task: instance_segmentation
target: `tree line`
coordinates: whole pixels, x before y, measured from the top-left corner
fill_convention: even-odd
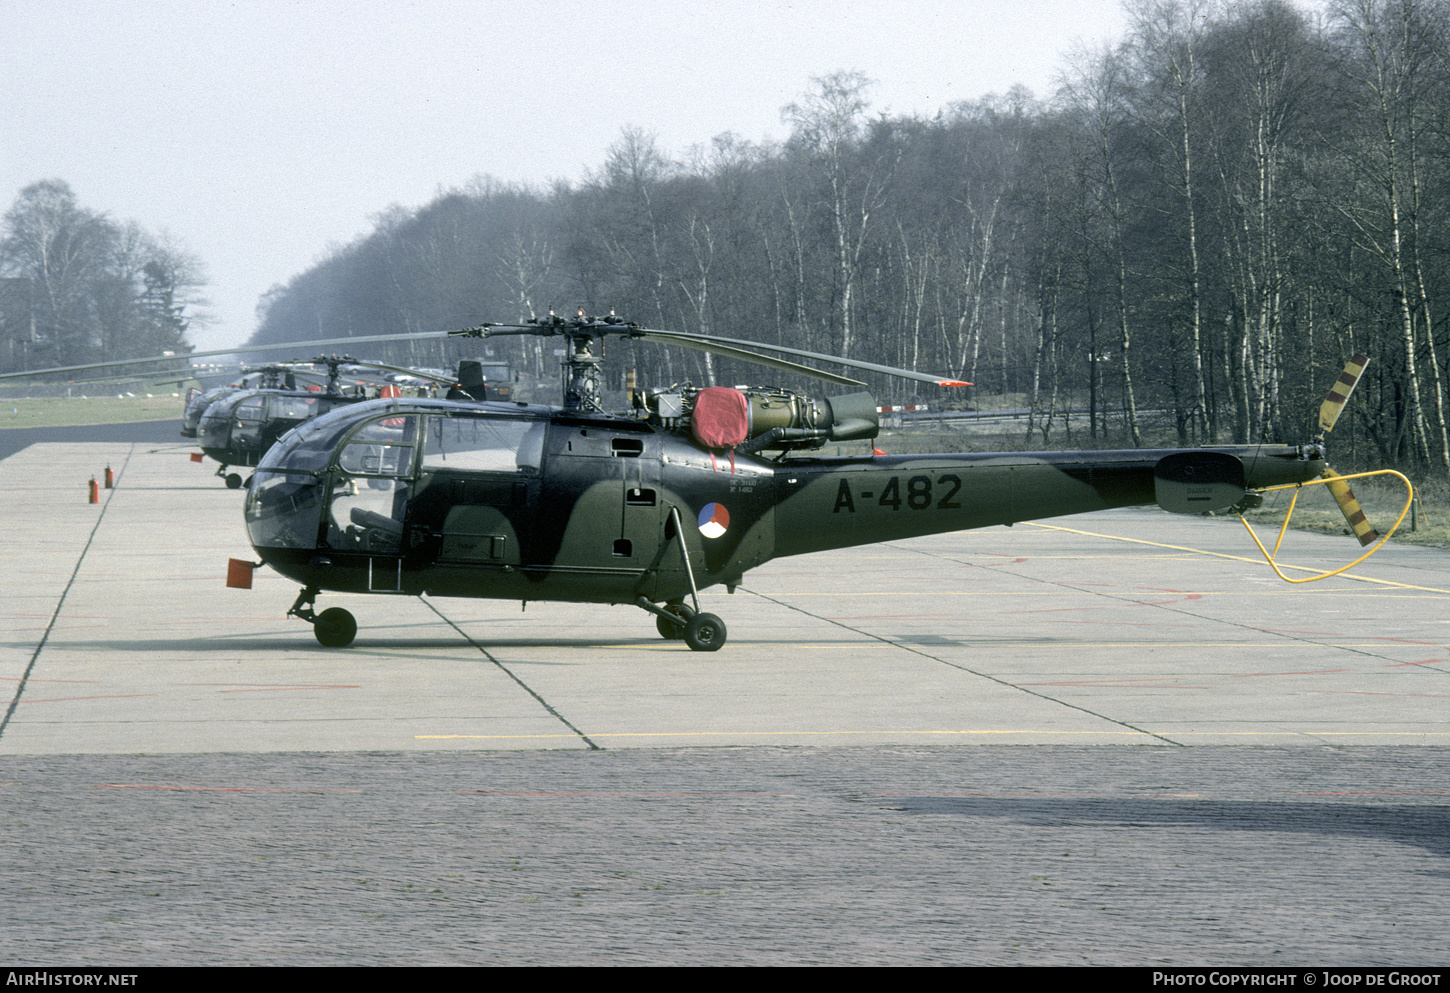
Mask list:
[[[977,383],[969,395],[1031,410],[1031,441],[1044,446],[1292,442],[1313,434],[1313,412],[1347,357],[1362,352],[1374,360],[1335,436],[1337,463],[1349,441],[1366,461],[1450,474],[1446,407],[1450,257],[1444,190],[1450,187],[1450,0],[1339,0],[1321,14],[1282,0],[1131,0],[1129,33],[1109,46],[1066,54],[1056,93],[1042,100],[1023,90],[950,105],[930,119],[874,113],[867,77],[847,70],[820,78],[781,114],[787,138],[757,144],[726,133],[674,160],[642,129],[626,129],[596,171],[543,189],[480,178],[417,209],[393,208],[376,217],[372,231],[264,295],[252,344],[434,330],[584,308],[656,327],[751,339],[941,373]],[[640,344],[610,344],[607,385],[621,390],[628,367],[647,385],[779,382],[779,377],[730,360]],[[485,345],[533,374],[554,374],[553,342],[503,338]],[[880,398],[960,404],[958,393],[931,393],[871,378]],[[419,342],[378,357],[417,366],[446,360],[437,345]]]
[[[186,334],[198,317],[198,293],[204,282],[199,261],[187,251],[146,233],[134,223],[122,223],[80,205],[66,182],[49,179],[24,187],[0,223],[0,373],[189,352]]]

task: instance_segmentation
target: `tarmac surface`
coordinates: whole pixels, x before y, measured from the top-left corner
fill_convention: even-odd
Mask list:
[[[285,617],[297,584],[259,569],[252,591],[224,587],[227,558],[250,558],[240,502],[182,442],[70,440],[29,445],[0,462],[0,630],[0,880],[0,963],[38,965],[784,964],[1430,966],[1450,963],[1450,779],[1450,554],[1393,544],[1344,575],[1301,586],[1275,578],[1239,523],[1126,510],[778,560],[748,575],[735,596],[708,590],[700,599],[729,626],[729,643],[710,655],[658,638],[651,618],[635,608],[322,594],[317,607],[346,605],[361,626],[353,647],[322,649],[304,623]],[[1359,553],[1350,539],[1293,533],[1282,558],[1308,570],[1340,566]],[[117,483],[90,506],[86,485],[109,465]]]

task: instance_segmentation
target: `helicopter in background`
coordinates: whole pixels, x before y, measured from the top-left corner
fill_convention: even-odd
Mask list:
[[[336,355],[319,357],[309,362],[274,363],[244,370],[241,382],[207,389],[193,388],[186,393],[180,430],[182,437],[199,437],[203,452],[192,456],[197,462],[208,456],[221,463],[217,473],[233,490],[244,485],[242,475],[226,471],[233,466],[252,467],[271,444],[294,425],[340,405],[405,393],[428,396],[447,385],[449,396],[481,399],[512,395],[508,363],[460,359],[456,373],[412,368]],[[401,342],[449,337],[449,331],[429,331],[235,347],[201,352],[175,353],[0,374],[0,381],[79,373],[106,373],[139,365],[172,367],[148,373],[148,378],[185,380],[201,370],[190,365],[192,359],[257,352],[272,352],[324,346]],[[382,373],[390,382],[377,383],[378,376],[356,376],[345,385],[343,370],[348,366]],[[298,379],[312,379],[318,384],[299,389]],[[101,378],[70,382],[101,382]],[[314,367],[325,367],[325,375]]]
[[[821,400],[776,387],[673,387],[637,394],[628,413],[609,413],[602,405],[594,341],[612,337],[686,346],[853,388],[865,384],[793,360],[823,361],[949,386],[969,385],[942,377],[743,340],[652,330],[617,319],[581,315],[571,321],[552,315],[517,325],[488,324],[454,333],[475,338],[534,334],[565,339],[562,406],[395,397],[355,404],[302,423],[276,444],[258,463],[245,503],[245,523],[259,563],[233,561],[227,584],[250,587],[251,569],[264,564],[303,585],[288,614],[308,621],[323,646],[344,647],[356,638],[357,620],[344,608],[313,609],[321,591],[637,605],[654,616],[658,633],[698,651],[717,651],[728,637],[722,618],[699,610],[698,591],[719,584],[733,592],[748,571],[780,556],[1148,503],[1177,513],[1199,514],[1253,505],[1263,490],[1339,480],[1336,496],[1347,517],[1359,510],[1346,484],[1328,468],[1322,442],[1364,366],[1321,409],[1321,435],[1308,444],[1149,450],[820,457],[806,454],[829,442],[870,441],[880,430],[875,400],[862,391]]]
[[[326,368],[325,385],[297,389],[294,378],[314,375],[296,363],[288,367],[272,366],[272,370],[284,371],[292,386],[265,386],[227,391],[208,405],[200,417],[196,435],[203,454],[221,464],[216,473],[232,489],[241,488],[245,482],[239,473],[227,471],[233,467],[253,467],[280,436],[299,424],[339,407],[382,397],[399,397],[406,391],[418,396],[432,395],[439,385],[449,385],[453,392],[482,399],[486,394],[486,383],[465,360],[457,375],[405,368],[376,362],[363,362],[346,355],[318,356],[311,365]],[[358,379],[362,370],[389,372],[426,385],[401,386],[392,382],[380,384]],[[354,382],[343,383],[345,369]]]
[[[293,365],[270,364],[263,366],[243,369],[237,382],[205,389],[194,387],[189,390],[185,398],[180,433],[183,438],[194,438],[198,436],[198,428],[203,415],[211,404],[225,397],[247,389],[262,389],[295,390],[299,369]]]

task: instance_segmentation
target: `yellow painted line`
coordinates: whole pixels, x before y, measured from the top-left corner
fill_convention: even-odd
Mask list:
[[[1078,649],[1087,644],[1094,648],[1159,649],[1209,648],[1214,649],[1260,648],[1349,649],[1387,649],[1398,648],[1441,651],[1446,645],[1442,642],[1414,642],[1388,638],[1378,641],[1351,643],[1309,641],[1268,632],[1275,636],[1268,639],[1221,642],[1162,642],[1145,635],[1145,640],[1128,642],[1104,642],[1084,634],[1071,638],[1045,635],[1039,638],[1016,640],[999,639],[979,628],[973,634],[919,642],[909,635],[879,638],[867,635],[867,640],[846,640],[815,643],[786,642],[770,643],[752,642],[756,645],[787,645],[792,651],[810,649],[837,651],[863,647],[878,646],[883,642],[897,646],[921,649],[950,648],[992,649],[997,648],[1061,648]],[[1315,637],[1312,633],[1295,632],[1304,637]],[[598,646],[602,651],[618,646]],[[635,651],[628,645],[621,650]],[[1433,659],[1433,663],[1450,659]]]
[[[1264,560],[1255,558],[1211,551],[1150,541],[1085,531],[1065,527],[1034,522],[1023,522],[1033,527],[1129,543],[1138,544],[1207,556],[1255,564]],[[1343,573],[1346,578],[1402,589],[1422,590],[1428,592],[1450,594],[1450,590],[1419,586],[1367,577],[1349,573]],[[1291,566],[1282,566],[1284,569],[1303,572],[1317,572],[1322,571],[1311,567]]]
[[[1450,736],[1450,731],[1355,731],[1306,729],[1295,731],[1184,731],[1160,730],[1151,733],[1174,739],[1195,736],[1231,737],[1240,736],[1271,737],[1273,736],[1310,737],[1441,737]]]
[[[1072,588],[1041,590],[931,590],[930,597],[994,597],[1067,596],[1096,593],[1100,590],[1152,592],[1174,596],[1256,596],[1291,595],[1297,597],[1304,595],[1441,599],[1450,594],[1450,590],[1401,584],[1380,580],[1364,580],[1405,590],[1420,591],[1428,596],[1406,595],[1389,592],[1372,592],[1348,588],[1292,589],[1174,590],[1157,589],[1124,583],[1076,582]],[[865,590],[846,593],[763,589],[739,587],[742,591],[769,596],[844,599],[859,597],[898,597],[921,599],[921,590]],[[1023,581],[1034,582],[1038,580],[1028,578]]]
[[[671,739],[713,737],[811,737],[914,736],[1035,736],[1159,737],[1216,736],[1300,737],[1311,736],[1450,737],[1450,731],[1354,731],[1311,729],[1300,730],[1222,731],[1121,730],[1079,731],[1045,730],[976,729],[951,731],[747,731],[604,733],[584,732],[589,739]],[[516,735],[484,735],[452,734],[448,735],[415,735],[414,740],[514,740],[579,739],[579,735],[569,734]]]
[[[780,737],[799,736],[819,737],[836,736],[967,735],[1098,735],[1148,737],[1151,733],[1132,731],[1051,731],[982,729],[953,731],[911,731],[889,730],[854,731],[736,731],[728,730],[701,732],[628,732],[602,733],[582,732],[592,740],[610,738]],[[414,735],[415,740],[474,739],[491,740],[578,739],[579,735],[569,734],[518,735],[481,735],[454,734],[450,735]]]

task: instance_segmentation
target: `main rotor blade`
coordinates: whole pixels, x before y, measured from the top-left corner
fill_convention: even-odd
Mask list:
[[[139,372],[131,374],[104,374],[67,381],[67,385],[84,386],[100,384],[144,382],[148,383],[183,382],[193,378],[193,372],[188,366],[177,369]]]
[[[669,342],[703,348],[707,345],[717,346],[731,346],[742,349],[763,349],[814,360],[844,365],[849,367],[932,384],[945,387],[968,386],[973,384],[936,375],[920,373],[915,371],[783,346],[746,340],[700,335],[687,332],[669,332],[646,329],[628,333],[628,336]],[[760,362],[768,357],[756,356],[749,360]]]
[[[754,364],[835,384],[865,388],[865,383],[851,378],[750,351],[733,344],[722,343],[722,339],[691,336],[684,337],[672,332],[651,331],[641,334],[632,334],[627,337],[690,348]]]
[[[778,369],[846,385],[863,386],[860,382],[796,364],[760,354],[756,349],[761,349],[942,386],[968,386],[972,384],[947,377],[783,346],[747,340],[644,328],[624,321],[584,319],[580,321],[518,325],[484,325],[454,333],[483,337],[499,335],[584,336],[611,335],[689,347]]]
[[[736,346],[742,345],[753,346],[750,342],[730,342],[712,337],[649,330],[626,324],[610,324],[601,322],[581,325],[484,325],[454,333],[482,338],[501,336],[588,337],[610,335],[686,347],[840,385],[864,388],[866,384],[857,380],[784,360],[758,354]]]
[[[1367,356],[1357,354],[1349,360],[1339,378],[1331,388],[1319,411],[1319,426],[1321,433],[1327,434],[1332,430],[1345,405],[1362,375],[1369,360]]]
[[[450,331],[435,331],[365,336],[226,348],[197,352],[181,353],[50,368],[20,372],[0,373],[0,380],[58,374],[96,369],[113,368],[156,362],[173,362],[215,356],[286,350],[313,350],[320,346],[331,346],[381,342],[391,342],[435,338],[446,338]]]

